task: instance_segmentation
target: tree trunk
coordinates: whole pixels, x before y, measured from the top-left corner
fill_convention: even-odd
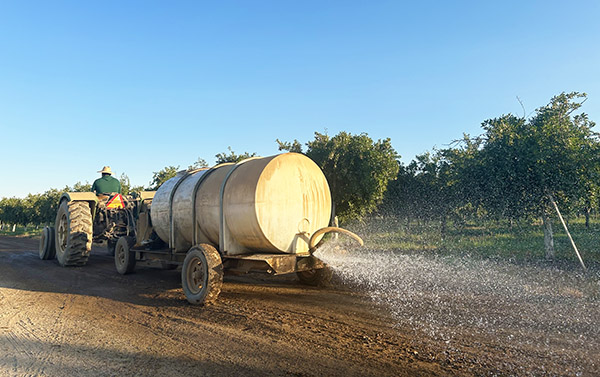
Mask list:
[[[587,230],[589,230],[590,224],[590,213],[591,209],[590,207],[586,207],[585,210],[585,226]]]
[[[555,255],[552,226],[550,220],[545,212],[543,211],[542,216],[544,235],[544,243],[545,247],[546,259],[550,260],[554,260]]]
[[[446,235],[447,231],[447,217],[446,215],[442,215],[441,222],[441,235],[443,239]]]

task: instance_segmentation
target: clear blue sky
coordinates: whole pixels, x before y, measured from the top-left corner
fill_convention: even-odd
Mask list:
[[[1,1],[0,12],[0,197],[25,195],[96,179],[102,166],[110,165],[118,176],[125,172],[134,184],[148,184],[154,172],[168,165],[188,166],[200,157],[213,164],[215,155],[231,146],[234,151],[270,155],[278,152],[275,139],[309,141],[315,131],[365,133],[376,139],[389,137],[404,162],[436,146],[442,148],[465,133],[481,134],[480,122],[507,113],[524,114],[515,96],[520,97],[529,113],[563,91],[585,91],[590,96],[583,109],[595,122],[600,122],[600,1],[419,1],[304,1],[156,1]]]

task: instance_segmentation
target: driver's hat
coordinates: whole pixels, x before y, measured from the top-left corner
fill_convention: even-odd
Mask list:
[[[112,171],[110,167],[108,166],[104,166],[102,170],[97,172],[99,173],[108,174],[112,175]]]

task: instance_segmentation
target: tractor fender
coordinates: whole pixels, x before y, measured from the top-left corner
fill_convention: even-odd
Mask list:
[[[92,217],[94,220],[97,205],[98,203],[98,199],[95,193],[91,192],[66,192],[62,194],[62,195],[59,201],[60,204],[64,200],[68,202],[75,201],[85,201],[89,203]]]

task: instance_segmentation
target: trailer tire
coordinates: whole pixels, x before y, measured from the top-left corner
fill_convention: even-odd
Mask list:
[[[297,272],[298,278],[301,284],[312,286],[317,286],[324,287],[330,285],[331,280],[333,275],[333,271],[329,267],[325,266],[323,268]]]
[[[216,300],[221,290],[223,279],[223,267],[221,258],[219,253],[213,246],[206,244],[201,244],[191,248],[187,253],[182,266],[181,279],[182,277],[182,288],[189,303],[197,305],[204,305],[212,303]]]
[[[55,231],[54,227],[50,227],[46,226],[43,230],[40,239],[39,251],[39,255],[40,259],[45,260],[49,260],[55,258],[56,254],[55,237]]]
[[[56,256],[59,263],[62,267],[71,266],[82,266],[86,264],[92,247],[92,217],[89,203],[85,201],[70,201],[63,200],[59,206],[55,223],[56,231],[55,242]]]
[[[131,249],[135,243],[134,238],[125,236],[119,238],[116,244],[115,249],[114,258],[116,270],[123,275],[132,273],[134,271],[136,263],[136,252],[131,250]]]

